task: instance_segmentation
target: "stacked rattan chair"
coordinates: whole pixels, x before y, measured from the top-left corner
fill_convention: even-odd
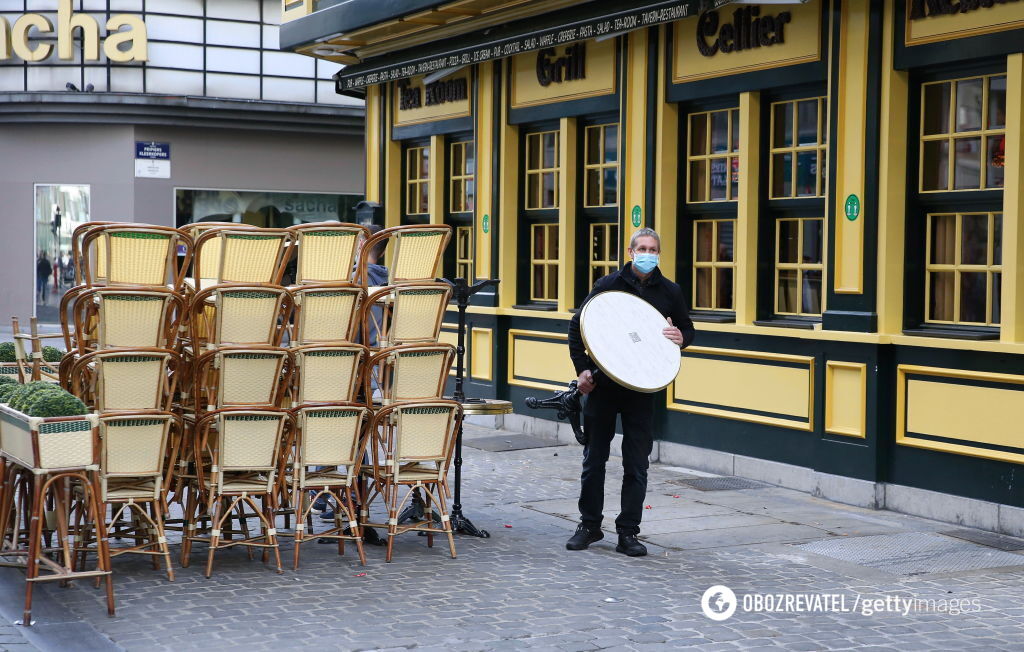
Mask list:
[[[386,528],[388,536],[387,561],[392,559],[395,536],[410,531],[424,532],[431,547],[435,533],[447,536],[451,555],[455,556],[454,539],[446,505],[447,477],[462,409],[459,404],[442,398],[455,352],[451,345],[438,343],[441,325],[451,294],[449,285],[435,281],[443,252],[450,238],[450,228],[442,225],[411,225],[384,229],[365,241],[363,251],[368,252],[384,241],[390,251],[387,286],[369,288],[363,311],[363,339],[372,344],[364,382],[373,412],[365,444],[371,460],[360,472],[368,483],[360,513],[363,525]],[[387,515],[386,522],[372,522],[370,507],[379,496]],[[399,516],[411,500],[422,508],[414,510],[409,523],[399,523]],[[365,284],[369,278],[369,256],[360,258],[359,279]],[[433,519],[435,508],[441,521],[438,526]]]
[[[171,443],[183,437],[183,426],[176,402],[179,380],[187,375],[178,337],[186,306],[182,290],[192,251],[192,239],[177,229],[143,224],[98,222],[82,225],[73,234],[73,252],[79,283],[66,294],[61,304],[63,332],[68,351],[59,367],[60,382],[98,415],[100,501],[107,515],[105,527],[116,541],[132,540],[132,544],[111,546],[111,556],[128,553],[147,555],[164,562],[168,579],[174,580],[164,526],[166,511],[165,491]],[[75,526],[79,534],[76,550],[83,558],[95,543],[97,527],[87,519],[79,518],[86,510],[77,511]],[[85,498],[81,486],[76,494]]]

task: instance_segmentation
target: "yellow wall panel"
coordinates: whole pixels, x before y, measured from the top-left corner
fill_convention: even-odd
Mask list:
[[[492,361],[493,345],[493,330],[484,328],[472,328],[470,340],[470,348],[472,352],[470,375],[475,378],[489,381],[493,379]]]
[[[457,85],[464,86],[465,92],[465,99],[444,102],[427,105],[427,95],[422,76],[412,78],[406,81],[395,82],[392,95],[394,127],[469,116],[471,109],[469,89],[472,88],[470,73],[468,69],[460,73],[455,74],[438,81],[437,84]],[[401,109],[402,92],[409,93],[418,93],[420,101],[417,107]]]
[[[723,52],[718,46],[718,29],[711,35],[697,36],[698,26],[702,21],[710,28],[711,13],[717,14],[718,27],[734,21],[734,13],[744,7],[731,5],[698,17],[686,18],[675,23],[676,34],[673,53],[673,83],[683,83],[770,68],[818,61],[821,56],[821,39],[807,36],[821,34],[821,0],[812,0],[805,4],[791,4],[783,6],[764,5],[759,8],[760,17],[777,17],[784,12],[790,12],[790,21],[782,25],[783,42],[770,45]],[[698,37],[715,53],[704,57],[698,45]],[[727,47],[734,45],[727,39]]]
[[[615,38],[598,42],[588,41],[558,46],[554,48],[525,53],[512,58],[512,107],[517,108],[615,93]],[[548,61],[565,57],[567,49],[581,44],[585,47],[585,74],[584,78],[562,81],[552,81],[545,86],[538,81],[538,57],[544,57]]]
[[[510,365],[509,384],[557,390],[564,389],[567,383],[577,377],[570,359],[565,335],[529,331],[509,330],[509,347]]]
[[[866,364],[829,361],[826,363],[825,410],[825,431],[832,433],[860,437],[866,437]]]
[[[813,402],[813,358],[700,347],[693,347],[684,356],[679,374],[673,386],[669,408],[808,430],[813,430],[812,406]]]

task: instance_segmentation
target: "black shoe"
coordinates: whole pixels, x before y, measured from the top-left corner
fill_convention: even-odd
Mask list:
[[[619,534],[618,539],[618,544],[615,548],[616,552],[622,553],[631,557],[646,556],[648,552],[645,546],[639,542],[636,535],[631,534],[629,535]]]
[[[603,539],[603,534],[599,528],[591,529],[581,523],[578,527],[574,535],[566,542],[566,550],[583,550],[593,543]]]
[[[335,514],[333,510],[327,511],[320,514],[320,520],[325,521],[333,522],[335,519]]]
[[[386,540],[382,539],[374,529],[369,527],[363,527],[363,540],[365,544],[370,545],[382,546],[386,545]]]

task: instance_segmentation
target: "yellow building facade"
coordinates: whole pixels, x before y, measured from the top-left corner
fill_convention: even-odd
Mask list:
[[[469,310],[467,393],[509,399],[525,414],[524,397],[562,389],[575,376],[565,347],[568,321],[596,279],[621,265],[633,230],[653,226],[662,236],[661,269],[685,289],[698,333],[656,419],[660,441],[806,469],[840,478],[905,486],[1024,507],[1013,480],[1024,451],[1024,260],[1024,173],[1024,2],[1008,0],[818,0],[789,4],[460,0],[389,3],[286,0],[282,47],[346,65],[336,77],[339,92],[366,97],[366,199],[381,204],[383,224],[447,223],[456,230],[444,275],[501,280],[494,294],[478,294]]]

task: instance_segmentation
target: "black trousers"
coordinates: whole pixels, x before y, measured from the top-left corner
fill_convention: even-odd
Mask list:
[[[604,491],[606,468],[616,424],[616,415],[621,416],[623,434],[622,453],[623,470],[620,512],[614,523],[619,534],[638,534],[647,486],[647,475],[653,444],[652,422],[655,395],[629,390],[602,376],[595,388],[588,396],[584,408],[584,430],[589,438],[584,450],[579,506],[582,524],[593,529],[599,528],[603,518]]]

